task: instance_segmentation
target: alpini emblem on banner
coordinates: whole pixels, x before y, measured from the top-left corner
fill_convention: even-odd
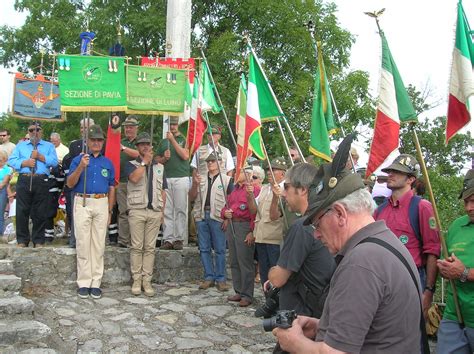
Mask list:
[[[82,75],[85,82],[94,84],[100,82],[102,78],[102,69],[98,66],[90,64],[86,64],[83,68],[82,71]]]

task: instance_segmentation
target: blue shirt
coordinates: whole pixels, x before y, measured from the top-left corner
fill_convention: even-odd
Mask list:
[[[34,170],[29,167],[21,167],[22,162],[29,159],[34,148],[33,144],[29,141],[25,141],[18,143],[10,156],[7,163],[13,168],[20,173],[28,173],[45,174],[49,175],[49,168],[58,166],[58,161],[56,151],[53,144],[44,140],[40,140],[37,144],[37,151],[44,156],[45,162],[36,159],[36,166]]]
[[[86,185],[86,194],[100,194],[109,192],[109,187],[113,187],[115,184],[115,173],[113,165],[110,159],[107,158],[100,154],[96,157],[90,154],[89,164],[86,170],[82,172],[77,183],[73,188],[73,191],[77,193],[84,193],[84,172],[85,171],[87,172]],[[70,167],[68,176],[72,174],[77,168],[83,155],[77,155],[72,161]]]
[[[2,183],[4,179],[7,175],[12,175],[12,168],[6,165],[4,165],[0,170],[0,183]]]

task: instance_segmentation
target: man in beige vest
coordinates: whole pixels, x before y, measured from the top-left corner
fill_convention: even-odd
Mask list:
[[[196,170],[201,176],[205,176],[208,170],[206,160],[209,155],[213,152],[215,146],[216,151],[220,158],[219,163],[220,172],[228,175],[232,177],[235,166],[230,150],[223,146],[219,144],[221,137],[221,127],[214,127],[211,129],[212,135],[208,135],[208,144],[200,146],[194,155],[190,165],[193,169],[193,173],[194,175]]]
[[[152,140],[148,133],[140,133],[136,140],[136,146],[140,155],[135,160],[129,161],[125,169],[128,176],[127,193],[127,206],[131,236],[130,260],[133,282],[131,290],[133,295],[140,295],[143,286],[145,296],[154,296],[155,292],[151,284],[154,266],[156,241],[163,215],[163,206],[165,198],[163,174],[163,164],[152,164],[153,158],[153,153],[151,144]]]
[[[229,289],[226,283],[226,238],[223,229],[221,213],[226,204],[225,196],[233,190],[233,185],[232,178],[223,173],[219,173],[218,162],[222,159],[217,155],[211,152],[206,159],[208,173],[203,176],[196,174],[193,178],[193,183],[189,194],[190,200],[195,200],[193,211],[193,215],[195,219],[198,232],[198,242],[201,260],[204,270],[204,281],[200,284],[199,289],[204,290],[215,285],[219,291],[225,291]],[[214,258],[211,251],[214,250]]]
[[[282,241],[285,230],[283,217],[279,203],[279,195],[272,190],[276,187],[283,189],[284,177],[288,164],[284,157],[279,157],[272,160],[271,163],[267,168],[267,175],[269,183],[263,186],[257,199],[258,207],[258,212],[256,216],[254,233],[258,260],[260,278],[262,286],[268,279],[268,273],[271,267],[276,266],[280,253],[280,245]],[[273,177],[269,167],[273,169]]]

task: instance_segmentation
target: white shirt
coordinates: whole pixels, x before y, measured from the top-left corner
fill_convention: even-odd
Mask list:
[[[58,147],[55,148],[59,164],[60,163],[62,163],[62,161],[65,155],[67,155],[69,152],[69,148],[64,145],[65,144],[60,143]]]

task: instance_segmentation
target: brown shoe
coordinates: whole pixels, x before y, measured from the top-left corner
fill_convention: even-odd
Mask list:
[[[245,307],[249,306],[252,302],[251,300],[244,298],[240,300],[239,305],[241,307]]]
[[[208,280],[201,282],[199,286],[200,291],[201,290],[205,290],[209,288],[209,287],[213,287],[214,285],[214,281]]]
[[[166,241],[163,245],[160,246],[160,249],[163,250],[173,250],[174,248],[173,249],[173,244],[170,242]]]
[[[227,285],[225,281],[221,282],[217,282],[216,285],[217,290],[222,292],[227,291],[230,289],[229,285]]]
[[[19,243],[15,246],[18,248],[27,248],[28,246],[27,244],[23,243]]]
[[[34,248],[43,248],[46,246],[43,244],[34,244]]]
[[[239,294],[235,294],[231,296],[229,296],[227,297],[227,301],[236,302],[242,301],[241,300],[241,296]]]
[[[182,250],[183,248],[183,242],[178,240],[179,241],[174,241],[173,244],[173,249],[176,250]]]

